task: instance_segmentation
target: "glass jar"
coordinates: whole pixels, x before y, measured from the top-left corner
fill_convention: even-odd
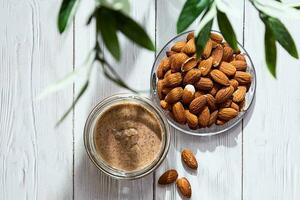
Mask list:
[[[91,160],[95,165],[99,169],[106,174],[112,177],[119,179],[135,179],[143,177],[150,173],[158,167],[162,162],[166,156],[169,148],[170,142],[170,136],[169,127],[164,115],[161,110],[154,106],[152,102],[147,98],[132,94],[118,94],[109,97],[103,100],[96,105],[90,113],[87,119],[84,129],[84,142],[87,153]],[[114,105],[118,104],[123,103],[136,103],[141,105],[153,114],[158,120],[162,129],[161,142],[161,147],[155,159],[148,165],[140,169],[133,171],[126,171],[115,168],[108,163],[97,153],[96,146],[94,139],[95,132],[95,128],[97,120],[107,109]]]

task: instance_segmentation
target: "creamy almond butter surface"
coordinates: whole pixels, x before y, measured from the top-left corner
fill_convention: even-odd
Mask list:
[[[152,112],[142,105],[134,102],[127,102],[123,103],[119,103],[111,106],[98,117],[94,132],[94,140],[97,152],[106,163],[112,167],[125,171],[139,170],[148,166],[156,159],[162,146],[162,137],[164,133],[158,118]]]

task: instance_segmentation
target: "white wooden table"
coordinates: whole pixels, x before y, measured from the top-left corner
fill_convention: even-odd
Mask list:
[[[300,62],[290,57],[280,48],[278,62],[278,80],[273,79],[265,67],[263,41],[264,26],[259,20],[256,12],[247,1],[235,0],[234,4],[241,9],[239,18],[232,18],[235,22],[234,27],[239,39],[251,55],[257,71],[257,94],[253,112],[236,127],[225,134],[212,137],[198,137],[185,135],[172,129],[171,147],[166,159],[156,172],[136,181],[117,181],[98,171],[88,158],[85,151],[82,137],[85,120],[91,108],[101,99],[112,94],[124,91],[113,84],[102,75],[100,67],[95,68],[90,86],[86,94],[61,126],[54,130],[55,123],[72,101],[82,83],[81,80],[42,101],[34,101],[35,97],[48,85],[58,80],[81,64],[94,43],[94,29],[85,27],[87,18],[93,7],[93,0],[82,1],[74,22],[67,32],[61,36],[56,29],[56,18],[61,0],[0,0],[0,87],[1,91],[0,102],[0,200],[41,199],[102,199],[126,199],[130,200],[149,199],[181,199],[174,185],[163,187],[157,185],[158,176],[167,168],[176,168],[181,176],[186,176],[191,182],[193,192],[192,199],[215,200],[255,200],[259,199],[270,200],[300,200]],[[146,27],[159,51],[167,41],[175,35],[176,21],[184,0],[132,0],[131,15]],[[146,50],[139,48],[123,38],[122,43],[122,61],[114,64],[115,68],[130,85],[139,89],[148,89],[150,72],[155,54]],[[196,173],[184,170],[180,158],[181,148],[191,148],[196,154],[200,166]],[[299,21],[286,21],[300,51],[300,34]]]

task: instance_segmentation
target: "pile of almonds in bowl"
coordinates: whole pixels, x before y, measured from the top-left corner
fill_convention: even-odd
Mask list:
[[[196,59],[196,51],[194,34],[191,31],[187,36],[185,41],[178,41],[166,52],[166,56],[160,60],[156,70],[156,75],[157,79],[156,90],[160,102],[160,106],[178,123],[183,125],[187,124],[189,128],[194,130],[207,127],[223,125],[239,115],[245,104],[246,94],[251,86],[253,76],[248,72],[249,67],[245,55],[239,51],[234,51],[219,33],[212,32],[200,58]]]

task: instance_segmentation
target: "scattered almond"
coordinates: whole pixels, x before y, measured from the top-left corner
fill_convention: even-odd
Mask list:
[[[175,169],[171,169],[169,170],[168,170],[161,175],[158,181],[158,183],[162,185],[166,185],[172,183],[176,181],[178,177],[178,174],[176,170]]]
[[[192,151],[188,149],[184,149],[181,154],[182,159],[185,164],[190,168],[192,169],[196,169],[198,168],[198,164],[196,159]]]
[[[190,198],[192,194],[191,186],[188,180],[184,177],[177,179],[176,183],[177,187],[183,196],[187,198]]]

